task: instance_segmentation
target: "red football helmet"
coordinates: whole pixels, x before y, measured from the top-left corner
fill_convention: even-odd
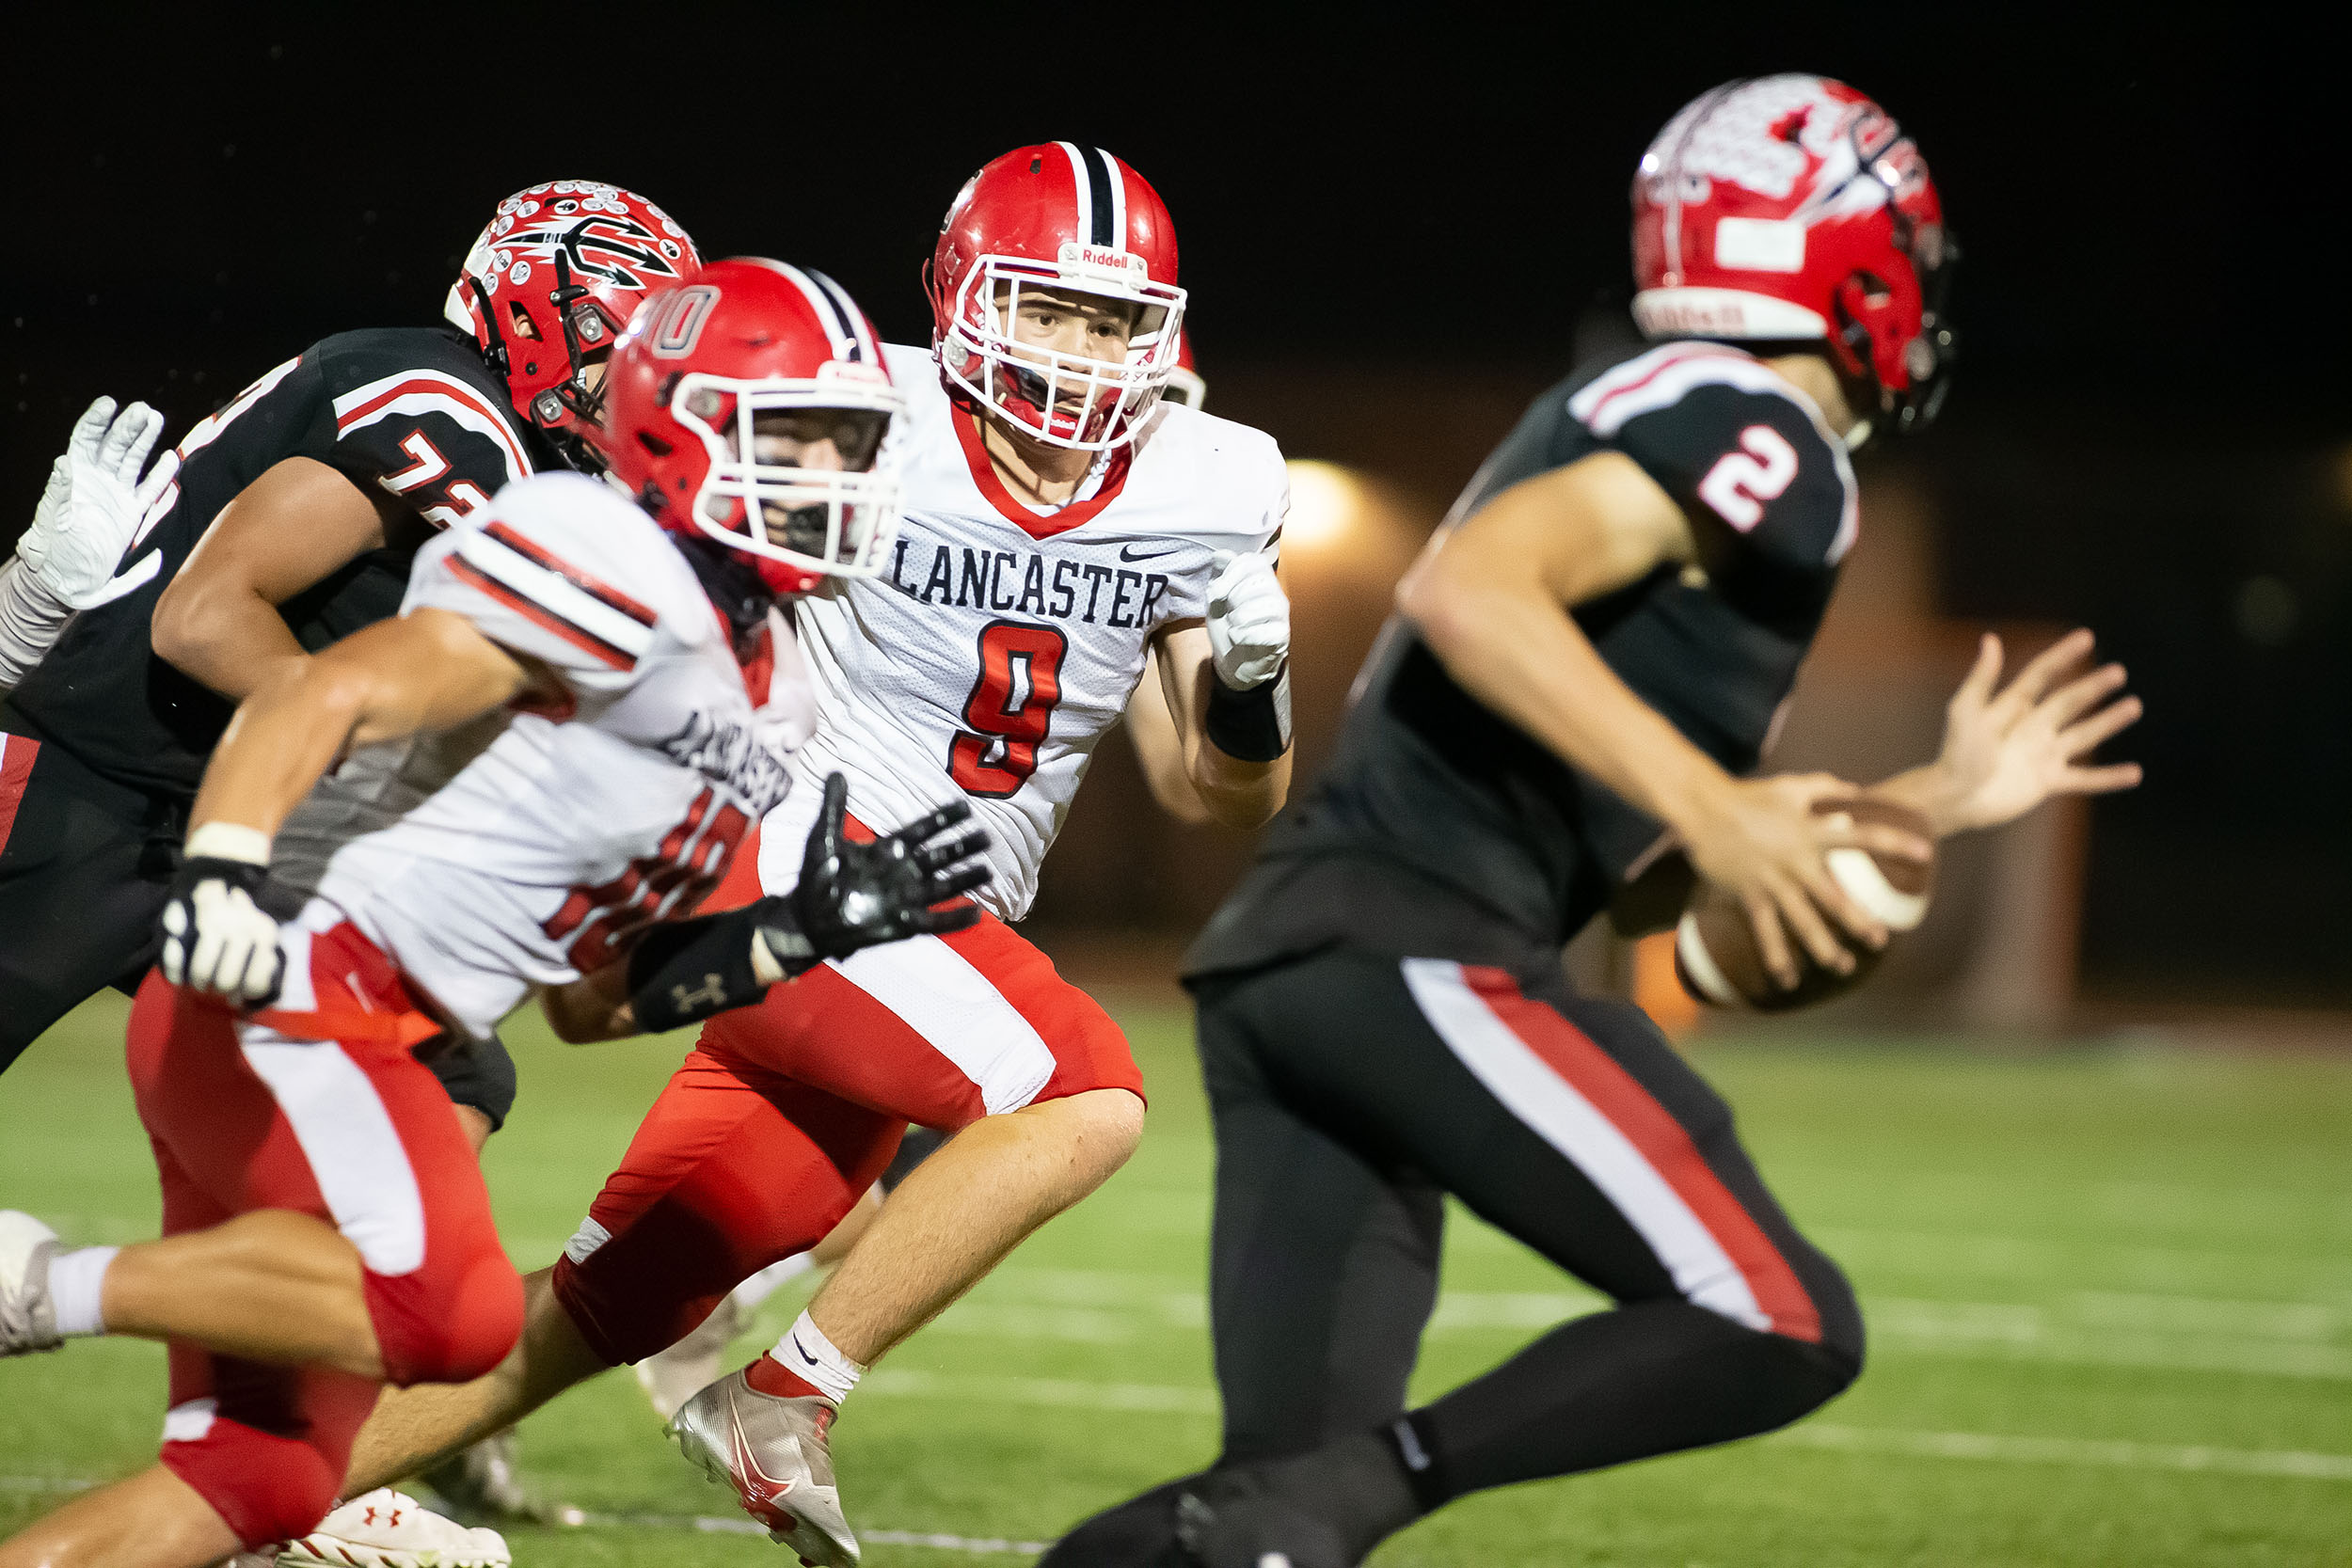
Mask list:
[[[946,217],[925,281],[934,308],[934,346],[949,390],[977,401],[1044,442],[1099,451],[1132,440],[1176,368],[1184,292],[1177,286],[1177,244],[1168,212],[1155,191],[1123,162],[1098,149],[1057,141],[1018,149],[985,165],[960,192]],[[1125,302],[1135,308],[1134,328],[1123,362],[1107,361],[1018,341],[1013,331],[1023,290],[1042,288]]]
[[[689,281],[652,294],[619,341],[607,374],[600,441],[612,476],[634,493],[660,525],[675,533],[701,533],[753,557],[763,580],[778,594],[806,594],[829,577],[868,577],[879,570],[898,528],[900,494],[896,434],[905,404],[890,381],[872,325],[840,287],[823,275],[759,258],[713,262]],[[841,461],[836,468],[762,461],[754,439],[759,415],[812,410],[837,416],[827,432]]]
[[[1198,409],[1205,403],[1205,383],[1197,370],[1189,333],[1180,334],[1177,366],[1170,372],[1162,393],[1162,401]]]
[[[536,184],[505,199],[469,253],[445,306],[446,318],[471,336],[507,383],[511,403],[522,417],[549,431],[586,436],[596,425],[598,408],[582,372],[586,357],[613,344],[646,293],[692,276],[700,261],[691,241],[674,220],[645,198],[612,185],[580,180]]]
[[[1738,80],[1703,95],[1677,113],[1644,154],[1633,186],[1634,317],[1647,337],[1823,341],[1847,374],[1876,384],[1882,408],[1903,430],[1926,424],[1941,403],[1956,341],[1942,306],[1957,251],[1945,231],[1939,195],[1915,145],[1876,103],[1841,83],[1804,73]]]

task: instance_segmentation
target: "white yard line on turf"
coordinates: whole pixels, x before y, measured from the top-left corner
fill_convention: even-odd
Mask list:
[[[949,1533],[871,1529],[857,1532],[863,1544],[933,1548],[979,1555],[1016,1554],[1036,1556],[1045,1551],[1048,1543],[1017,1541],[1001,1538],[972,1538]],[[702,1533],[768,1535],[767,1528],[745,1516],[677,1515],[632,1513],[611,1514],[591,1513],[584,1521],[590,1527],[619,1527],[659,1529],[690,1530]]]
[[[1822,1423],[1799,1423],[1766,1439],[1779,1444],[1886,1455],[1998,1461],[2352,1481],[2352,1455],[2290,1450],[2250,1450],[2112,1441],[1852,1428]]]
[[[1910,1356],[2140,1368],[2352,1383],[2352,1346],[2329,1342],[2344,1320],[2332,1308],[2319,1305],[2077,1291],[2048,1304],[1971,1302],[1867,1295],[1864,1319],[1881,1348]],[[1001,1278],[983,1295],[956,1305],[926,1332],[941,1335],[1085,1345],[1119,1345],[1163,1338],[1169,1329],[1205,1331],[1205,1305],[1199,1291],[1169,1290],[1165,1276],[1042,1271]],[[1606,1307],[1601,1297],[1586,1291],[1448,1291],[1441,1295],[1429,1327],[1433,1334],[1536,1331]]]
[[[1821,1423],[1801,1423],[1766,1438],[1766,1442],[1895,1455],[2217,1473],[2352,1481],[2352,1455],[2289,1450],[2260,1450],[2032,1436],[1855,1428]],[[891,1396],[1101,1409],[1214,1413],[1217,1403],[1213,1390],[1169,1386],[940,1374],[883,1369],[866,1375],[860,1389]]]

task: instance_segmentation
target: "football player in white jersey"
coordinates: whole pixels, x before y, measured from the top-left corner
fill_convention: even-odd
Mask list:
[[[609,1367],[644,1358],[682,1338],[744,1277],[821,1239],[872,1186],[911,1122],[954,1132],[899,1188],[774,1351],[687,1401],[672,1425],[690,1456],[804,1559],[833,1565],[858,1560],[826,1449],[828,1428],[863,1370],[961,1293],[1034,1227],[1089,1193],[1125,1161],[1142,1129],[1142,1082],[1118,1025],[1012,929],[1094,749],[1155,659],[1194,795],[1216,820],[1255,828],[1279,808],[1289,778],[1288,606],[1273,569],[1288,490],[1279,451],[1264,434],[1159,399],[1177,362],[1182,307],[1173,230],[1157,193],[1116,157],[1066,142],[1020,148],[981,168],[950,207],[930,268],[934,345],[886,351],[909,404],[906,517],[880,572],[802,602],[798,623],[820,708],[808,765],[847,776],[853,819],[886,822],[964,800],[992,832],[993,878],[970,929],[902,944],[902,961],[829,963],[701,1037],[549,1276],[553,1310],[534,1314],[520,1355],[481,1384],[388,1398],[354,1450],[353,1487],[387,1482]],[[811,819],[795,798],[764,821],[755,883],[744,858],[712,905],[793,886],[793,842]]]
[[[791,789],[790,748],[809,727],[808,691],[777,598],[877,564],[899,500],[892,428],[904,410],[864,317],[830,280],[771,261],[723,262],[648,301],[614,356],[605,433],[613,475],[642,504],[580,475],[520,481],[420,551],[401,614],[345,639],[247,699],[208,766],[164,926],[163,962],[142,989],[129,1025],[129,1068],[165,1188],[162,1241],[67,1252],[30,1216],[0,1212],[0,1355],[55,1348],[64,1337],[115,1332],[171,1343],[171,1404],[158,1466],[71,1504],[0,1547],[6,1568],[69,1561],[186,1568],[308,1532],[335,1502],[355,1434],[384,1384],[474,1379],[501,1363],[524,1328],[525,1291],[498,1242],[478,1169],[443,1090],[410,1048],[444,1030],[479,1038],[536,987],[564,1031],[583,1038],[678,1026],[758,999],[778,981],[870,943],[960,928],[977,916],[959,896],[985,883],[981,834],[944,837],[970,809],[953,804],[876,842],[844,842],[844,782],[826,784],[796,890],[721,915],[693,916],[747,831]]]
[[[859,1206],[816,1246],[762,1269],[729,1294],[701,1324],[671,1347],[635,1364],[636,1378],[663,1421],[720,1373],[724,1354],[761,1306],[782,1286],[814,1270],[829,1268],[845,1255],[871,1222],[885,1193],[900,1181],[945,1139],[937,1129],[911,1128],[885,1174]],[[1190,778],[1183,737],[1161,686],[1156,658],[1152,658],[1125,712],[1125,724],[1148,786],[1158,805],[1180,822],[1196,826],[1210,821],[1209,811]],[[1178,362],[1162,395],[1162,403],[1198,409],[1203,406],[1207,388],[1195,362],[1191,320],[1186,318]]]

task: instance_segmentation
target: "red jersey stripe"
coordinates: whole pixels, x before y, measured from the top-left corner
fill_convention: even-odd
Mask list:
[[[1464,981],[1497,1018],[1628,1139],[1691,1210],[1738,1268],[1776,1333],[1815,1343],[1823,1338],[1819,1310],[1790,1266],[1746,1209],[1708,1164],[1685,1128],[1608,1053],[1555,1009],[1524,995],[1507,971],[1466,964],[1460,967]]]
[[[1744,357],[1733,351],[1707,344],[1691,344],[1685,351],[1665,353],[1659,356],[1659,361],[1643,373],[1621,385],[1612,387],[1596,401],[1582,420],[1589,426],[1597,422],[1608,404],[1618,398],[1638,391],[1665,372],[1694,357],[1721,356]]]
[[[461,580],[516,611],[547,630],[619,671],[632,671],[637,660],[632,655],[493,578],[453,552],[444,558],[446,566]]]
[[[491,424],[497,439],[512,462],[512,472],[518,477],[532,472],[532,466],[508,427],[511,416],[502,414],[472,389],[449,377],[418,375],[399,382],[356,407],[337,414],[337,435],[344,435],[391,402],[408,395],[440,396],[467,407]]]
[[[6,850],[40,748],[40,743],[24,736],[0,733],[0,851]]]
[[[1097,494],[1053,513],[1038,513],[1018,500],[1002,483],[987,451],[977,416],[961,404],[952,410],[950,419],[976,485],[1002,517],[1019,527],[1032,539],[1043,541],[1080,526],[1100,514],[1120,493],[1131,467],[1131,448],[1121,447],[1112,454],[1110,469]]]
[[[492,521],[483,530],[485,534],[548,571],[560,576],[596,599],[649,628],[655,626],[659,616],[653,610],[554,554],[501,521]]]

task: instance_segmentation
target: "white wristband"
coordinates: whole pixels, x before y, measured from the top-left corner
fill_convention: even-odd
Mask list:
[[[215,821],[201,824],[189,831],[183,852],[188,859],[207,858],[236,861],[265,866],[270,863],[272,837],[253,828],[231,823]]]

